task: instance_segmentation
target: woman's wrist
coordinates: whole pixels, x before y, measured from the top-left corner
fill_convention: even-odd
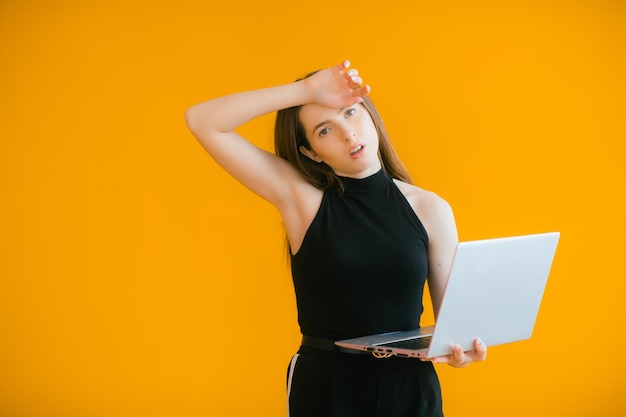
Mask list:
[[[297,105],[301,105],[313,103],[315,102],[315,88],[310,77],[292,83],[295,90],[295,94]]]

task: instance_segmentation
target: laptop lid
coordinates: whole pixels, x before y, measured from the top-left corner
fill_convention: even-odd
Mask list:
[[[558,232],[463,242],[459,243],[436,323],[428,355],[430,357],[450,354],[453,344],[460,344],[464,351],[473,350],[473,342],[479,336],[487,346],[529,339],[532,334],[560,235]]]
[[[336,342],[338,346],[381,353],[389,353],[415,357],[432,357],[450,354],[454,345],[459,343],[465,351],[473,349],[474,340],[479,337],[489,346],[522,340],[530,338],[532,333],[560,235],[558,232],[461,242],[457,247],[452,267],[429,347],[412,351],[406,348],[389,347],[381,344],[405,339],[426,333],[424,328],[419,331],[399,332],[368,336]]]

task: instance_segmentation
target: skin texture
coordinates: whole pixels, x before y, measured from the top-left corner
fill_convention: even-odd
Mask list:
[[[363,178],[378,172],[381,166],[377,153],[378,147],[378,136],[371,118],[365,108],[359,104],[345,108],[336,109],[314,104],[308,104],[303,106],[300,112],[300,119],[305,128],[310,149],[300,146],[300,152],[316,162],[323,162],[332,167],[336,175],[358,178]]]
[[[378,135],[370,115],[360,103],[370,91],[356,69],[351,69],[348,60],[335,66],[322,70],[309,77],[297,82],[215,98],[191,107],[185,114],[188,127],[206,151],[231,175],[251,190],[274,205],[280,211],[293,254],[299,250],[305,234],[321,203],[323,191],[313,186],[290,164],[282,158],[258,148],[235,132],[236,128],[259,116],[290,107],[301,106],[300,120],[305,129],[309,147],[299,146],[301,154],[317,163],[326,163],[337,175],[355,178],[364,178],[381,170],[381,164],[378,155]],[[428,281],[435,314],[437,314],[458,240],[454,215],[448,203],[434,193],[398,180],[394,180],[403,194],[426,228],[429,238],[429,268]],[[451,355],[430,359],[434,362],[445,363],[455,367],[463,367],[474,361],[486,359],[487,349],[481,341],[477,340],[473,351],[465,352],[457,345]]]

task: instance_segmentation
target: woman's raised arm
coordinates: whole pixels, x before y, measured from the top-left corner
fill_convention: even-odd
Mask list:
[[[217,98],[198,104],[188,109],[185,115],[188,127],[207,152],[230,174],[250,189],[276,206],[283,204],[292,188],[289,183],[304,181],[294,168],[282,159],[253,145],[235,132],[236,128],[257,117],[282,109],[311,103],[315,103],[337,108],[350,106],[359,101],[369,92],[369,87],[360,85],[361,81],[355,70],[348,70],[349,62],[345,61],[337,66],[323,70],[306,79],[283,85],[238,93]]]

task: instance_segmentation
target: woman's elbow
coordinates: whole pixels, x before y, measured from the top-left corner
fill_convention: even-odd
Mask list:
[[[198,120],[199,118],[197,110],[197,106],[194,106],[187,109],[184,114],[186,124],[190,131],[194,134],[197,129],[197,127],[199,123]]]

